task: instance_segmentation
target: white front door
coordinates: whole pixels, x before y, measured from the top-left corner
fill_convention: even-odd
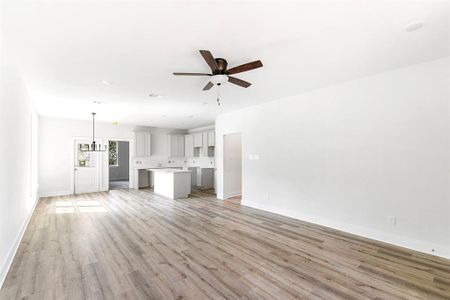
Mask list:
[[[86,140],[76,140],[75,143],[74,183],[74,190],[75,194],[84,193],[98,192],[100,190],[99,181],[99,173],[101,162],[101,152],[84,152],[83,150],[89,148],[90,141]]]

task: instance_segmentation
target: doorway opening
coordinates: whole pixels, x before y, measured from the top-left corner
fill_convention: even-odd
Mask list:
[[[108,140],[108,159],[109,181],[109,190],[120,189],[129,189],[129,170],[130,152],[129,141]]]
[[[241,133],[233,133],[235,134],[224,135],[224,147],[223,151],[224,155],[224,187],[223,185],[224,193],[224,198],[227,201],[231,201],[235,204],[239,204],[241,200],[242,192],[242,144]]]

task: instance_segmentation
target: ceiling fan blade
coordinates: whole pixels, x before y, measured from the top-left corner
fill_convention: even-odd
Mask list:
[[[201,73],[186,73],[178,72],[174,72],[173,75],[180,76],[212,76],[211,74]]]
[[[203,87],[203,91],[205,91],[210,89],[215,85],[211,82],[208,82],[204,88]]]
[[[260,60],[256,60],[258,61],[255,61],[248,63],[235,67],[232,68],[226,71],[226,74],[234,74],[243,72],[251,70],[262,67],[263,65],[261,61]]]
[[[199,51],[207,63],[210,67],[213,73],[217,72],[219,69],[218,65],[210,51],[206,50],[199,50]]]
[[[229,76],[228,79],[229,82],[245,88],[247,88],[252,84],[250,83],[245,81],[237,78],[235,77]]]

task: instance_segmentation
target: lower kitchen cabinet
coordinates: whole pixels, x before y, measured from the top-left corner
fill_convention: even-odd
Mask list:
[[[188,169],[192,171],[192,185],[203,189],[207,189],[214,188],[214,168],[189,167],[191,168]]]

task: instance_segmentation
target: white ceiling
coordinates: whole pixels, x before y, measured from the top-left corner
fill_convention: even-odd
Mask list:
[[[30,0],[4,0],[1,14],[4,40],[15,53],[30,94],[40,115],[79,119],[90,119],[90,111],[98,111],[98,120],[154,126],[189,128],[213,122],[217,114],[295,94],[391,69],[450,55],[450,1],[375,0],[309,1],[258,0],[222,1],[162,1]],[[209,72],[208,66],[197,51],[208,48],[216,57],[225,57],[231,67],[260,58],[265,67],[235,76],[254,84],[247,89],[228,84],[222,88],[222,107],[216,107],[216,90],[201,91],[208,78],[174,77],[171,72]],[[425,24],[420,30],[405,32],[405,26],[421,20]],[[161,94],[162,98],[149,98],[150,93]],[[91,104],[93,100],[104,102],[100,105]],[[103,85],[102,80],[110,81],[112,85]]]

